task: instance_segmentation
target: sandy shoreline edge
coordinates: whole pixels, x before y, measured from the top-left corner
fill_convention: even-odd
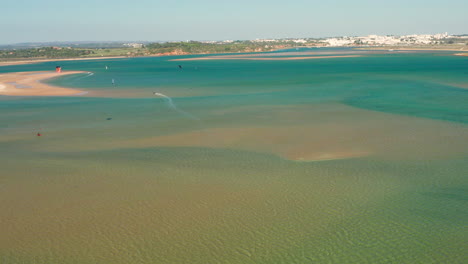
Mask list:
[[[398,47],[391,46],[387,47],[356,47],[353,49],[358,50],[384,50],[405,51],[453,51],[464,52],[468,52],[468,47],[454,48],[442,48],[426,47],[428,48],[420,47]]]
[[[90,60],[120,59],[129,58],[139,58],[137,57],[115,56],[113,57],[100,57],[78,58],[52,59],[48,59],[28,60],[28,59],[17,61],[0,61],[0,66],[6,66],[38,63],[47,62],[71,61]],[[223,55],[215,53],[210,54],[208,53],[201,54],[184,54],[187,55],[212,55],[210,56],[198,58],[174,59],[168,61],[208,60],[212,57],[218,57],[214,59],[239,59],[245,55]],[[458,53],[453,55],[460,56],[468,56],[468,49],[452,49],[418,48],[393,48],[393,50],[400,51],[457,51],[463,53]],[[291,60],[314,59],[320,59],[320,57],[292,57],[288,58],[242,58],[248,60]],[[392,48],[375,47],[373,48],[363,48],[355,47],[354,50],[387,50]],[[261,52],[258,52],[258,54],[247,54],[250,56],[261,56]],[[161,57],[161,55],[157,55],[151,56],[141,56],[144,57]],[[335,58],[342,57],[351,57],[344,55],[342,56],[335,56]],[[333,58],[333,56],[328,56],[329,58]],[[179,55],[171,55],[175,57]]]
[[[69,88],[58,87],[46,84],[41,82],[49,79],[67,75],[85,73],[89,73],[84,71],[67,71],[60,73],[45,71],[37,71],[33,72],[17,72],[0,74],[0,95],[9,96],[61,96],[82,95],[87,92]]]

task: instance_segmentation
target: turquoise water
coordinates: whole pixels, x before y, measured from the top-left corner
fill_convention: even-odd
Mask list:
[[[465,106],[468,91],[456,86],[467,87],[467,63],[466,58],[423,53],[418,54],[376,55],[357,58],[349,58],[322,60],[288,61],[214,61],[194,61],[172,62],[165,58],[141,58],[112,60],[59,62],[65,70],[80,70],[94,72],[93,76],[80,75],[64,77],[50,82],[55,85],[86,89],[92,88],[107,92],[106,96],[119,96],[122,91],[128,92],[124,96],[151,97],[151,91],[163,90],[176,96],[189,95],[203,97],[223,96],[215,100],[239,101],[222,95],[247,96],[258,104],[287,104],[337,101],[354,106],[373,110],[447,120],[466,123],[468,114]],[[0,68],[0,72],[46,70],[58,63],[49,62],[35,65],[24,65],[4,67]],[[178,64],[183,64],[183,70],[178,69]],[[113,78],[117,86],[111,85]]]
[[[234,60],[169,61],[193,56],[141,58],[59,62],[64,70],[79,70],[95,73],[64,76],[47,83],[89,91],[86,96],[58,97],[0,97],[0,191],[0,220],[5,228],[0,231],[0,258],[3,263],[463,263],[466,258],[466,245],[468,150],[468,59],[446,53],[360,53],[363,57],[276,61]],[[0,67],[0,72],[54,70],[57,62]],[[330,52],[347,55],[353,50],[302,49],[298,52]],[[304,56],[291,49],[278,56]],[[153,92],[164,94],[173,101],[157,96]]]

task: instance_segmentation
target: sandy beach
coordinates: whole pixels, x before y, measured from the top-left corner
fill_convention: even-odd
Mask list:
[[[60,73],[46,71],[41,72],[20,72],[0,74],[0,95],[15,96],[62,96],[77,95],[85,93],[85,92],[78,90],[53,86],[42,83],[41,81],[48,79],[71,74],[87,73],[82,71],[68,71]]]
[[[285,57],[252,57],[250,56],[248,57],[244,55],[231,55],[227,56],[218,56],[198,57],[192,58],[176,59],[168,60],[171,61],[184,61],[207,60],[266,60],[272,61],[291,60],[298,60],[319,59],[342,58],[359,57],[361,56],[359,55],[352,55],[330,56],[317,56]]]

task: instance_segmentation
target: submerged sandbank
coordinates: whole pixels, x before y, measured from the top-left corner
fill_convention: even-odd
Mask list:
[[[444,121],[397,115],[360,109],[340,104],[332,103],[328,104],[277,106],[273,105],[229,107],[222,109],[213,109],[203,115],[184,109],[188,113],[198,116],[202,120],[191,120],[173,109],[169,109],[165,114],[179,115],[179,122],[174,120],[167,123],[159,119],[159,115],[151,116],[149,120],[154,120],[144,126],[127,128],[120,131],[121,123],[114,123],[128,120],[129,116],[105,124],[98,133],[82,131],[78,134],[73,130],[62,130],[59,134],[51,129],[42,140],[50,138],[55,139],[44,144],[40,143],[30,144],[38,141],[32,133],[13,134],[9,136],[1,136],[0,141],[9,142],[13,140],[24,141],[28,149],[55,152],[71,152],[133,149],[161,148],[205,148],[239,150],[273,155],[292,161],[320,161],[366,157],[385,159],[414,160],[444,158],[467,154],[468,131],[465,126]],[[105,122],[105,115],[101,115],[103,120],[97,123]],[[228,124],[223,121],[227,119],[232,121]],[[116,132],[115,124],[119,124]]]
[[[86,73],[82,71],[68,71],[60,73],[46,71],[41,72],[20,72],[0,74],[0,95],[15,96],[59,96],[78,95],[82,95],[87,92],[69,88],[57,87],[42,83],[44,80],[61,76],[73,74]]]

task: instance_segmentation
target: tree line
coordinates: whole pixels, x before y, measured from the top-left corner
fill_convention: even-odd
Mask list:
[[[244,41],[221,42],[211,43],[192,41],[186,42],[177,42],[155,43],[148,44],[140,48],[84,48],[62,47],[48,47],[21,49],[16,49],[0,50],[0,60],[19,59],[51,59],[68,58],[112,56],[127,56],[131,57],[136,56],[166,55],[189,54],[233,53],[248,52],[262,52],[285,48],[296,47],[295,43],[291,41],[266,42]]]
[[[45,47],[43,48],[20,49],[16,50],[0,50],[0,58],[4,59],[17,58],[69,58],[80,57],[88,55],[95,53],[93,50],[87,49],[62,48],[50,47]]]

